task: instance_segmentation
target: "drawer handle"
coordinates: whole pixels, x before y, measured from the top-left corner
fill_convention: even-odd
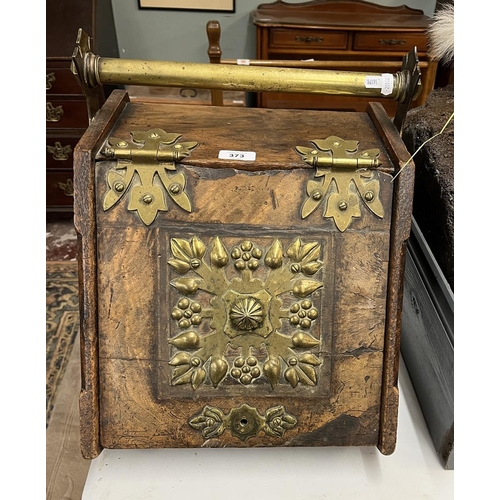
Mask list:
[[[60,106],[54,107],[51,102],[47,102],[46,107],[46,121],[49,122],[58,122],[61,118],[64,112],[63,111],[62,106]]]
[[[188,88],[181,88],[180,91],[180,95],[185,98],[189,97],[190,98],[195,98],[197,95],[197,91],[196,89]]]
[[[54,146],[47,145],[47,151],[52,155],[54,160],[59,161],[65,161],[69,159],[72,149],[70,145],[62,146],[60,142],[56,141]]]
[[[308,43],[312,42],[319,43],[323,42],[323,37],[313,37],[309,36],[305,37],[297,36],[296,35],[295,40],[299,42],[304,42]]]
[[[51,89],[53,84],[56,80],[55,75],[55,73],[51,72],[53,73],[48,73],[46,76],[46,90],[50,90]]]
[[[58,184],[58,188],[62,190],[66,196],[71,197],[75,196],[74,195],[73,179],[67,179],[66,183],[60,182]]]
[[[379,42],[379,44],[384,45],[404,45],[406,44],[406,40],[402,39],[380,39]]]

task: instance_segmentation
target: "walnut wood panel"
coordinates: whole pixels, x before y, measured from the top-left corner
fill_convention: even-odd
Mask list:
[[[47,133],[46,140],[46,168],[49,170],[55,169],[56,170],[65,170],[73,168],[73,152],[77,144],[81,137],[82,133],[77,131],[75,135],[64,135],[56,133],[52,134]]]
[[[119,57],[118,52],[111,0],[85,0],[73,1],[47,0],[46,5],[46,56],[51,59],[70,60],[74,50],[77,32],[80,27],[95,41],[95,53],[103,57]]]
[[[95,33],[94,8],[94,0],[82,0],[75,2],[48,1],[46,13],[46,51],[47,57],[53,57],[70,58],[73,52],[77,33],[79,28],[82,28],[85,32],[94,37]]]
[[[47,95],[47,107],[48,107],[46,123],[47,128],[51,129],[70,128],[86,128],[89,122],[88,118],[86,102],[84,98],[64,98],[59,96],[55,99]],[[57,110],[53,113],[56,115],[53,119],[50,116],[49,105],[51,109]]]
[[[169,209],[165,212],[160,212],[157,217],[157,222],[173,220],[188,226],[195,224],[222,225],[233,224],[235,220],[251,221],[261,220],[280,230],[287,230],[298,225],[306,227],[312,224],[325,230],[330,230],[333,224],[331,219],[323,219],[323,210],[318,209],[304,221],[297,221],[298,205],[302,205],[307,181],[314,178],[314,171],[282,170],[273,170],[272,175],[266,176],[261,173],[235,171],[231,168],[201,168],[191,167],[187,165],[177,170],[185,175],[190,199],[196,200],[195,209],[190,213],[180,210]],[[107,212],[97,211],[97,220],[123,225],[134,224],[138,219],[136,211],[126,211],[127,201],[116,205]],[[111,166],[109,162],[100,162],[97,166],[97,176],[96,181],[98,198],[103,199],[107,189],[106,174]],[[386,224],[386,220],[367,214],[353,223],[356,228],[378,230]],[[390,176],[383,174],[380,179],[381,185],[387,189],[380,196],[390,196]],[[383,201],[390,206],[390,198]],[[292,201],[290,193],[295,193]]]
[[[384,365],[384,373],[381,415],[381,426],[384,431],[380,433],[379,448],[382,453],[389,454],[394,451],[396,444],[398,406],[399,402],[398,377],[403,298],[404,275],[407,243],[410,237],[415,173],[415,167],[410,155],[395,128],[390,126],[390,122],[381,104],[373,103],[368,107],[367,111],[377,128],[378,133],[386,145],[390,157],[398,165],[393,206],[393,225],[391,231],[388,302],[387,313],[387,323],[385,337],[385,359],[389,361]]]
[[[102,449],[99,439],[99,395],[97,313],[97,272],[95,204],[94,165],[95,157],[102,143],[128,99],[126,92],[117,91],[112,93],[80,140],[74,152],[74,221],[79,243],[78,255],[80,292],[79,297],[81,316],[80,321],[81,366],[82,374],[80,400],[81,429],[80,427],[81,449],[84,458],[96,458]]]
[[[186,106],[172,104],[167,106],[131,102],[126,104],[123,112],[114,125],[111,135],[130,141],[132,130],[147,130],[153,126],[169,132],[182,134],[182,141],[197,141],[199,145],[183,163],[196,167],[219,169],[251,171],[269,169],[286,170],[307,169],[314,173],[314,169],[301,160],[294,148],[299,145],[307,145],[312,139],[336,135],[346,139],[351,137],[360,139],[360,148],[367,149],[380,148],[381,171],[393,172],[394,166],[391,160],[387,157],[383,143],[378,135],[374,124],[364,112],[351,115],[340,113],[325,114],[320,111],[284,110],[219,107],[214,111],[211,107],[197,107],[188,112]],[[252,151],[256,152],[256,160],[252,162],[232,160],[216,161],[220,150]],[[290,128],[283,128],[281,122],[290,124]],[[247,133],[251,123],[252,133]]]
[[[73,204],[73,195],[74,191],[73,182],[73,170],[66,170],[62,171],[47,171],[46,176],[46,206],[51,209],[64,208],[72,210]]]
[[[46,69],[46,81],[47,79],[46,91],[47,95],[59,94],[60,95],[82,95],[82,90],[76,79],[70,69],[70,60],[62,62],[58,61],[48,61]]]
[[[421,11],[402,5],[394,7],[389,7],[359,0],[352,1],[340,0],[313,0],[300,3],[288,3],[284,1],[279,1],[259,5],[258,10],[263,12],[272,22],[275,16],[280,20],[284,13],[292,19],[299,20],[307,16],[316,14],[318,17],[325,14],[352,13],[363,14],[395,14],[410,15]]]
[[[289,196],[307,183],[307,170],[266,172],[270,176],[242,174],[225,177],[222,169],[216,169],[219,181],[208,185],[202,176],[197,182],[208,195],[201,201],[195,188],[192,197],[199,200],[196,219],[184,224],[179,210],[169,210],[148,229],[136,220],[131,222],[123,213],[98,213],[99,295],[99,350],[101,389],[101,434],[103,447],[212,446],[266,446],[291,445],[296,437],[304,445],[377,445],[379,430],[378,415],[382,377],[390,224],[389,218],[378,222],[379,231],[372,226],[340,235],[323,221],[298,219],[302,198]],[[231,239],[257,241],[265,236],[293,239],[299,235],[304,241],[317,240],[320,234],[331,234],[333,241],[324,254],[326,276],[322,313],[326,318],[321,332],[333,332],[333,338],[328,342],[321,337],[320,356],[324,369],[318,376],[330,380],[324,391],[318,381],[317,387],[276,387],[273,392],[266,384],[224,390],[207,385],[195,391],[190,387],[174,387],[162,402],[157,387],[162,381],[154,369],[157,363],[167,368],[168,360],[157,360],[158,344],[173,321],[166,304],[158,303],[158,297],[171,296],[174,292],[167,287],[176,274],[165,275],[171,255],[166,244],[170,237],[188,237],[195,234],[208,245],[210,238],[221,235],[229,249]],[[226,413],[243,403],[255,407],[263,413],[268,406],[282,404],[297,418],[299,424],[282,439],[258,436],[244,442],[228,433],[208,441],[189,427],[188,420],[207,404],[219,408]],[[228,204],[234,207],[230,212],[219,207],[222,180]],[[262,203],[263,198],[271,200],[271,189],[276,200],[289,200],[275,209]],[[328,428],[345,419],[348,423],[342,433],[327,432]],[[390,214],[391,183],[385,185],[385,207]],[[243,196],[244,192],[254,193],[253,197]],[[281,177],[281,173],[288,177],[285,183]],[[99,174],[96,183],[102,185]]]
[[[409,32],[405,33],[390,31],[379,31],[375,32],[370,32],[356,33],[354,37],[353,50],[368,50],[391,51],[391,52],[400,51],[406,53],[416,47],[419,53],[425,53],[427,49],[427,39],[425,34],[416,34]]]
[[[411,210],[412,166],[391,183],[391,175],[409,156],[397,132],[381,106],[371,105],[368,113],[349,113],[156,105],[128,104],[126,94],[115,90],[85,134],[75,151],[75,225],[81,239],[82,317],[82,449],[87,459],[97,455],[102,448],[135,448],[221,446],[376,446],[386,455],[394,450],[397,424],[397,372],[404,245],[410,229],[404,225]],[[198,386],[172,384],[172,357],[183,350],[170,342],[183,329],[171,312],[184,293],[172,285],[182,274],[169,261],[182,255],[172,244],[172,238],[189,243],[196,236],[199,259],[213,264],[205,268],[211,274],[218,265],[231,284],[223,296],[233,294],[240,268],[228,262],[239,257],[234,253],[215,267],[216,237],[230,249],[247,240],[262,248],[262,266],[254,268],[254,278],[263,280],[273,262],[266,257],[276,239],[282,241],[285,261],[293,252],[290,245],[299,236],[303,242],[320,242],[321,267],[311,279],[321,280],[322,286],[309,295],[322,318],[308,329],[320,343],[311,350],[321,362],[316,374],[317,383],[293,386],[282,377],[273,387],[260,374],[250,385],[241,385],[229,371],[219,385],[206,381]],[[104,211],[103,198],[109,186],[107,174],[116,163],[97,154],[109,136],[129,139],[129,132],[155,127],[182,134],[182,141],[199,141],[199,146],[176,168],[185,175],[187,192],[194,207],[189,213],[172,203],[147,226],[128,205],[128,194],[110,209]],[[361,213],[343,233],[319,209],[304,220],[300,214],[307,184],[316,171],[302,162],[293,147],[333,134],[360,141],[360,149],[380,148],[380,199],[385,216],[377,217],[362,205]],[[241,405],[248,405],[262,416],[272,407],[283,405],[290,423],[283,435],[263,431],[245,440],[229,430],[207,437],[190,425],[207,404],[226,415]],[[258,159],[253,163],[218,160],[219,149],[256,150]],[[215,305],[195,289],[193,296],[209,307]],[[265,352],[273,342],[271,337],[258,348]],[[286,308],[294,302],[285,293],[282,299]],[[283,331],[291,327],[287,319],[281,319]],[[203,324],[205,334],[210,328],[207,316]]]

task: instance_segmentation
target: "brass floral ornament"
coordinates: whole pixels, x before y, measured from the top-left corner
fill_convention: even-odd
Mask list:
[[[270,408],[266,411],[265,415],[260,415],[256,408],[244,404],[239,407],[231,409],[228,415],[224,414],[220,409],[208,405],[203,408],[202,412],[189,420],[189,425],[194,429],[201,431],[203,438],[208,439],[218,437],[227,429],[235,436],[244,441],[257,435],[262,431],[269,436],[282,438],[286,430],[291,429],[296,426],[297,422],[296,418],[286,412],[285,408],[281,405]]]
[[[358,141],[352,140],[344,140],[336,136],[331,136],[325,139],[315,139],[310,141],[315,148],[297,146],[296,150],[305,162],[316,167],[315,177],[323,179],[308,181],[306,188],[307,197],[303,204],[301,214],[302,218],[306,218],[312,213],[326,200],[324,218],[333,218],[338,229],[342,232],[348,228],[353,218],[361,217],[360,203],[364,204],[371,212],[380,218],[384,218],[384,211],[379,197],[380,189],[379,172],[373,169],[381,164],[378,158],[380,152],[377,148],[358,152]]]
[[[144,223],[149,226],[156,218],[158,211],[167,211],[167,198],[165,193],[181,208],[190,213],[192,209],[191,203],[185,191],[186,180],[184,174],[176,171],[176,164],[189,155],[191,150],[197,146],[197,142],[178,142],[181,135],[173,133],[168,133],[158,128],[147,131],[131,132],[132,141],[111,137],[102,152],[105,157],[117,160],[116,165],[108,172],[107,179],[108,188],[103,201],[103,207],[105,211],[111,209],[130,189],[128,210],[136,210]]]
[[[274,389],[279,384],[315,386],[318,381],[317,369],[322,363],[317,353],[311,352],[320,345],[320,339],[312,332],[319,317],[319,308],[315,305],[323,284],[320,277],[323,264],[321,260],[322,246],[318,241],[304,241],[298,237],[285,249],[280,239],[274,239],[271,244],[263,248],[250,240],[241,241],[229,248],[219,236],[213,238],[208,246],[196,235],[190,239],[170,238],[171,257],[167,263],[181,276],[172,280],[171,284],[181,296],[169,313],[175,327],[169,343],[172,347],[169,361],[172,385],[190,385],[195,390],[201,385],[217,387],[221,384],[240,384],[245,386],[266,381]]]

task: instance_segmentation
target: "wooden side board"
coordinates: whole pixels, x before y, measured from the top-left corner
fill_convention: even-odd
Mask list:
[[[82,388],[80,398],[81,428],[81,439],[82,453],[85,458],[92,458],[98,455],[102,449],[99,438],[99,387],[98,364],[97,283],[96,227],[95,212],[95,157],[99,148],[112,127],[117,117],[129,100],[125,92],[115,91],[107,100],[79,142],[74,152],[74,184],[75,190],[74,219],[79,245],[78,257],[80,290],[80,332],[82,380]]]
[[[290,60],[293,65],[318,65],[323,69],[381,73],[394,73],[400,69],[405,55],[416,47],[421,64],[421,91],[413,103],[413,107],[422,105],[433,88],[437,70],[437,61],[432,61],[428,54],[427,30],[431,19],[421,11],[403,6],[384,6],[358,0],[348,2],[340,0],[322,0],[297,3],[277,2],[259,5],[252,15],[252,22],[256,26],[257,38],[256,60],[267,60],[271,64],[282,65],[284,60]],[[257,94],[257,106],[284,109],[320,109],[352,111],[364,111],[370,99],[359,96],[334,96],[287,93],[264,93]],[[395,116],[396,103],[381,96],[378,100],[383,104],[390,117]],[[400,68],[393,69],[396,62]]]
[[[382,425],[386,432],[380,434],[379,448],[387,453],[392,453],[395,449],[397,430],[397,418],[399,399],[397,384],[399,368],[399,357],[404,274],[406,258],[406,246],[410,235],[413,192],[414,188],[415,166],[409,154],[383,108],[380,103],[371,103],[366,111],[371,116],[395,166],[393,218],[389,275],[389,287],[387,309],[386,346],[385,356],[388,361],[385,365],[383,390]]]
[[[339,12],[352,13],[365,13],[369,15],[378,14],[387,14],[409,15],[422,13],[422,11],[417,9],[413,9],[405,5],[395,6],[385,6],[361,0],[348,1],[344,0],[312,0],[299,3],[293,3],[280,0],[273,2],[260,4],[257,9],[266,13],[270,18],[271,23],[274,20],[272,16],[277,16],[277,20],[281,20],[281,14],[285,13],[289,15],[291,22],[298,22],[303,20],[304,16],[313,15],[317,15],[318,19],[322,18],[324,14],[338,14]],[[323,19],[323,22],[328,23],[328,19]]]

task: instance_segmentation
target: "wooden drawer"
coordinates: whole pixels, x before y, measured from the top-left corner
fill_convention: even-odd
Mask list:
[[[52,99],[47,95],[46,108],[46,124],[47,128],[87,128],[89,123],[85,98],[64,99],[60,98],[56,99]]]
[[[407,52],[416,46],[419,52],[427,52],[427,44],[425,33],[392,32],[360,32],[354,34],[353,50],[367,51]]]
[[[67,137],[62,137],[58,136],[52,137],[47,136],[46,143],[46,169],[55,169],[59,170],[64,169],[72,169],[73,165],[73,151],[81,136]]]
[[[347,48],[348,38],[348,31],[342,31],[316,30],[298,29],[271,29],[270,33],[269,48],[311,48],[325,50],[341,50]]]
[[[72,210],[73,206],[73,170],[65,170],[63,171],[55,171],[57,172],[50,171],[46,173],[46,204],[47,208],[59,208],[64,207]]]
[[[49,95],[59,94],[82,95],[82,90],[75,77],[71,72],[68,61],[66,67],[57,67],[54,65],[47,65],[46,72],[46,93]]]

